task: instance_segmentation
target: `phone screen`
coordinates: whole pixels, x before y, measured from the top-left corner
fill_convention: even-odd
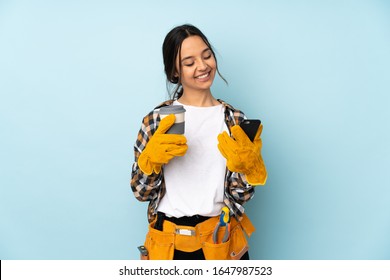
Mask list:
[[[253,142],[257,131],[261,123],[262,122],[258,119],[248,119],[241,122],[240,126],[246,134],[251,141]]]

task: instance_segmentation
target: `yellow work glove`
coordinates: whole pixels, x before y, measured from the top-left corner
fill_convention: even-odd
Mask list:
[[[260,137],[263,127],[261,124],[252,143],[240,126],[236,125],[231,128],[231,132],[234,139],[228,135],[229,134],[225,131],[217,136],[219,141],[218,147],[221,153],[227,160],[227,168],[231,171],[245,174],[248,183],[252,185],[264,185],[267,178],[267,172],[261,155],[262,141]]]
[[[138,165],[142,172],[150,176],[154,170],[155,173],[160,173],[162,165],[168,163],[173,157],[178,156],[182,156],[186,153],[187,149],[186,139],[184,135],[174,134],[164,134],[174,124],[175,120],[175,115],[171,114],[160,121],[159,127],[150,139],[145,148],[140,155],[138,159]]]

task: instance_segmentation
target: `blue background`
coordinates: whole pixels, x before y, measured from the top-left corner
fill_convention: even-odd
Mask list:
[[[230,82],[227,87],[219,77],[211,88],[215,97],[223,99],[244,111],[251,118],[261,118],[264,124],[263,139],[263,155],[270,174],[266,186],[258,188],[254,199],[247,204],[247,210],[257,230],[250,242],[252,259],[390,259],[390,186],[389,177],[390,155],[389,111],[390,43],[390,5],[388,1],[206,1],[55,1],[1,0],[0,8],[0,259],[138,259],[137,246],[143,243],[147,228],[146,213],[147,204],[138,202],[134,197],[129,186],[131,166],[133,162],[133,146],[143,116],[167,97],[161,51],[162,41],[169,30],[179,24],[192,23],[203,31],[216,49],[222,74]]]

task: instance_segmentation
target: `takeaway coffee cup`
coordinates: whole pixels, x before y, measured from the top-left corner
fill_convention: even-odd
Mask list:
[[[167,106],[160,108],[159,113],[161,121],[164,117],[165,117],[171,114],[174,114],[176,118],[175,122],[172,126],[166,133],[169,134],[184,134],[185,128],[185,120],[184,115],[185,117],[185,111],[186,111],[182,105],[169,105],[171,106]]]

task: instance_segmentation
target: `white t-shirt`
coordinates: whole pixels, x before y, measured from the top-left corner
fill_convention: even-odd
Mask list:
[[[185,155],[181,157],[174,157],[164,168],[164,175],[166,187],[166,193],[159,204],[158,210],[170,216],[178,217],[198,215],[209,216],[216,216],[220,214],[221,209],[224,205],[223,201],[224,193],[224,184],[226,165],[226,159],[223,157],[218,149],[218,135],[224,131],[228,131],[225,121],[224,112],[224,108],[222,104],[210,107],[200,107],[184,105],[175,100],[174,105],[183,105],[185,109],[185,136],[187,140],[188,149]]]

